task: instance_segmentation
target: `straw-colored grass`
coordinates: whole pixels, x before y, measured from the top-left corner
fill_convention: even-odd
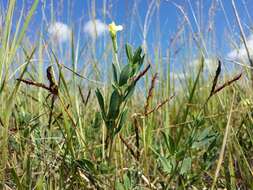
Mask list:
[[[223,57],[213,58],[210,54],[216,47],[213,37],[213,24],[217,0],[212,3],[209,12],[208,31],[202,30],[205,26],[190,0],[185,1],[193,18],[191,21],[184,7],[173,1],[165,1],[176,9],[182,19],[166,51],[160,42],[154,42],[154,46],[149,46],[148,37],[152,30],[160,31],[159,24],[151,28],[152,18],[159,16],[159,8],[164,2],[154,0],[149,2],[145,18],[138,19],[138,3],[134,1],[129,29],[117,34],[118,38],[107,33],[105,38],[97,43],[93,40],[83,41],[81,31],[76,31],[76,22],[74,23],[69,41],[64,44],[58,44],[46,35],[47,25],[54,22],[57,11],[54,6],[50,7],[51,20],[42,19],[41,28],[33,32],[37,40],[29,40],[28,29],[37,11],[42,11],[42,16],[46,13],[45,4],[38,0],[34,1],[28,10],[25,3],[21,10],[17,11],[16,0],[8,2],[7,10],[2,12],[4,21],[0,27],[0,184],[0,189],[114,189],[118,190],[141,189],[253,189],[253,166],[252,83],[250,79],[252,66],[240,62],[235,69],[224,63]],[[235,2],[232,0],[234,15],[244,44],[247,51],[247,59],[251,64],[250,50]],[[228,26],[228,33],[233,31],[224,5],[219,2]],[[89,16],[94,20],[96,16],[96,3],[91,0]],[[143,42],[138,49],[131,41],[135,35]],[[179,67],[174,60],[186,63],[182,65],[183,74],[176,73]],[[138,35],[126,32],[137,26],[140,30]],[[103,1],[103,17],[107,17],[107,2]],[[197,55],[196,64],[188,64]],[[156,39],[164,40],[164,36],[158,35]],[[181,48],[187,50],[181,53]]]

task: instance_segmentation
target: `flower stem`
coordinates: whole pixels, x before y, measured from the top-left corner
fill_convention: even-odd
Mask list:
[[[117,66],[120,72],[120,66],[118,58],[118,52],[117,39],[116,35],[111,35],[113,46],[113,50],[114,54],[113,52],[114,60],[114,61]]]

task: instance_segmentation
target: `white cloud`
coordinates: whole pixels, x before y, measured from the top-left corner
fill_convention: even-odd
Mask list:
[[[204,61],[204,70],[209,70],[211,72],[215,71],[217,68],[218,62],[217,64],[217,59],[215,58],[206,58]],[[194,60],[190,63],[190,67],[197,68],[199,68],[200,64],[200,59],[196,59]]]
[[[104,23],[98,19],[94,19],[96,20],[89,20],[84,26],[84,32],[85,32],[90,35],[93,39],[102,35],[106,32],[108,31],[108,26]]]
[[[182,72],[176,72],[174,73],[170,73],[171,77],[175,79],[176,80],[184,80],[187,76],[187,74]]]
[[[50,36],[53,40],[58,42],[61,43],[69,40],[71,35],[71,30],[68,25],[65,24],[61,22],[57,22],[50,24],[50,25],[48,29],[48,32]]]
[[[237,49],[230,51],[227,55],[228,58],[233,60],[242,61],[247,61],[248,59],[246,50],[244,44],[241,44],[239,48],[240,49]],[[253,54],[253,35],[251,35],[245,40],[247,40],[247,44],[250,54],[251,57]]]

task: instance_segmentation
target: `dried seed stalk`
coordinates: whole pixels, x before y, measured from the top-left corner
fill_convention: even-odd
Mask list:
[[[172,96],[166,99],[156,106],[156,107],[149,111],[145,114],[143,115],[147,116],[155,111],[157,111],[159,109],[173,98],[175,95],[172,95]]]
[[[144,109],[144,113],[146,114],[150,105],[150,101],[153,95],[153,91],[155,86],[155,82],[157,78],[158,74],[156,72],[155,74],[152,78],[151,85],[149,89],[147,98],[146,99],[146,103]]]
[[[238,74],[230,80],[224,83],[223,85],[219,86],[214,90],[213,95],[217,93],[224,88],[230,85],[234,82],[240,79],[242,75],[242,73],[241,73],[239,74]]]
[[[123,143],[127,148],[130,152],[133,157],[137,160],[138,160],[138,157],[135,153],[131,145],[123,138],[121,134],[119,135],[121,140]]]
[[[148,70],[150,69],[151,65],[149,64],[138,76],[134,79],[134,83],[138,83],[137,82],[141,77],[145,75]]]

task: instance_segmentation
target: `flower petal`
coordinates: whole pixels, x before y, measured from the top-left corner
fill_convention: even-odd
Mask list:
[[[116,31],[122,31],[123,30],[123,26],[122,25],[118,25],[117,27],[116,25]]]

